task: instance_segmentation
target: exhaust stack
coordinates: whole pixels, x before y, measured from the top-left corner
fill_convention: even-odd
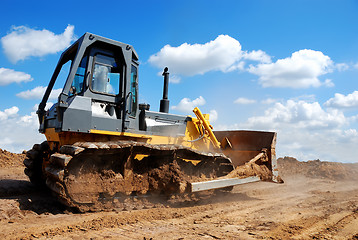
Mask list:
[[[169,105],[168,94],[169,76],[168,67],[165,67],[163,72],[162,76],[164,76],[164,81],[163,94],[163,98],[164,99],[160,100],[160,109],[159,111],[164,113],[168,113],[169,111]]]

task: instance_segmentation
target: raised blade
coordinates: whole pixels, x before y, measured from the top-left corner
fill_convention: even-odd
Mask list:
[[[207,190],[223,188],[242,184],[261,181],[260,180],[260,178],[256,176],[253,176],[245,178],[239,179],[241,178],[235,178],[221,179],[208,181],[191,183],[191,192],[197,192]]]

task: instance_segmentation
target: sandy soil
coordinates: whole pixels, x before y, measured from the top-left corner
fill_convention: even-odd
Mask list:
[[[23,173],[23,168],[16,158],[20,156],[13,156],[14,160],[11,164],[2,164],[0,171],[0,239],[358,239],[358,192],[357,175],[354,176],[356,165],[340,165],[330,164],[314,161],[310,163],[301,163],[289,158],[279,160],[281,170],[285,183],[281,184],[262,182],[238,186],[230,193],[217,193],[197,201],[185,202],[175,206],[164,205],[160,208],[124,211],[101,212],[80,214],[72,212],[56,202],[49,193],[38,190],[34,188]],[[303,171],[309,167],[310,171]]]

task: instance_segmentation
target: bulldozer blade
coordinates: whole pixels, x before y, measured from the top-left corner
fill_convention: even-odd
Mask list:
[[[257,131],[233,130],[235,131],[213,131],[218,141],[221,142],[222,150],[223,153],[230,158],[235,167],[244,165],[254,158],[259,154],[264,151],[267,153],[268,162],[267,165],[268,169],[272,172],[272,181],[279,182],[276,155],[275,147],[276,145],[276,132],[271,132]]]
[[[222,188],[229,187],[237,185],[249,183],[256,182],[260,181],[260,178],[256,176],[251,176],[253,177],[241,178],[243,179],[238,178],[220,179],[208,181],[191,183],[191,192],[197,192],[207,190],[219,189]]]

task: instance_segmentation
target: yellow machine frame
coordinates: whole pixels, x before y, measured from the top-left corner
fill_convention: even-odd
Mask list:
[[[106,131],[95,129],[91,129],[89,133],[65,132],[56,132],[54,128],[47,128],[44,133],[52,150],[58,150],[61,146],[73,144],[76,142],[97,142],[108,141],[131,140],[153,144],[172,144],[181,145],[198,150],[210,150],[212,151],[220,148],[220,144],[212,131],[212,127],[209,122],[209,114],[202,114],[199,108],[196,107],[193,111],[198,118],[192,118],[192,121],[188,121],[185,133],[185,136],[176,137],[155,135],[147,135],[138,133]]]

